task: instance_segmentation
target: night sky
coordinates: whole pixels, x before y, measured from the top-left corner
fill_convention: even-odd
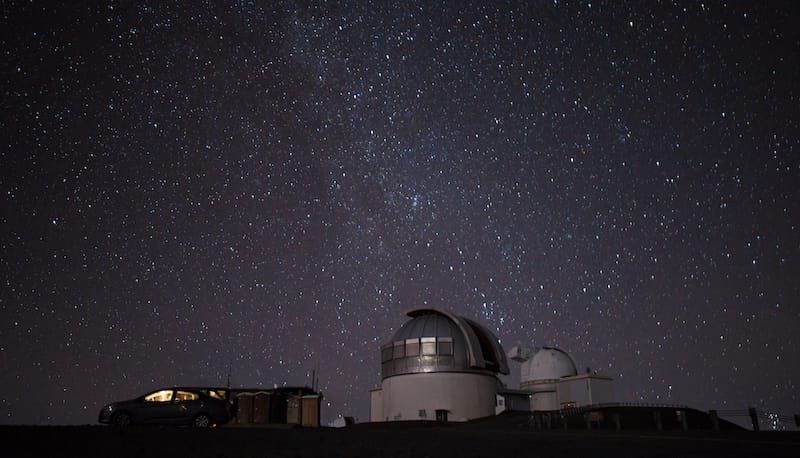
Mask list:
[[[311,385],[312,371],[319,376],[324,423],[341,414],[368,421],[369,390],[380,385],[379,348],[417,307],[437,307],[474,319],[494,331],[504,345],[555,345],[571,353],[580,367],[614,377],[619,401],[682,404],[705,410],[755,408],[789,414],[800,412],[800,8],[795,2],[420,2],[98,2],[2,1],[1,5],[0,203],[0,424],[93,424],[102,405],[167,385],[226,385],[229,372],[232,387]],[[508,385],[517,388],[519,364],[512,362]]]

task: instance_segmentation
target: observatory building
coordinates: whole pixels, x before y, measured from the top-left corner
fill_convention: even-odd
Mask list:
[[[382,380],[381,387],[370,392],[370,421],[428,420],[449,421],[463,421],[495,415],[498,395],[504,388],[497,374],[508,374],[509,370],[505,354],[496,337],[489,330],[472,320],[440,310],[426,308],[408,312],[410,320],[404,323],[381,348],[381,364]]]
[[[564,350],[549,346],[535,347],[516,346],[506,354],[495,335],[473,320],[437,309],[424,308],[408,312],[409,318],[381,348],[381,387],[370,391],[370,422],[414,420],[465,421],[495,415],[507,410],[526,411],[551,411],[614,402],[612,379],[592,372],[579,373],[574,359]],[[510,373],[506,357],[520,363],[520,389],[508,389],[499,377]]]
[[[612,402],[614,398],[612,378],[592,373],[589,369],[584,373],[579,374],[574,359],[566,351],[553,347],[532,347],[516,346],[507,353],[509,358],[520,363],[520,390],[531,393],[530,411],[549,411]]]

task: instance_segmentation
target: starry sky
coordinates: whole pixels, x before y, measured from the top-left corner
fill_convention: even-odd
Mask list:
[[[547,1],[445,2],[72,2],[7,0],[0,3],[2,95],[0,134],[0,424],[93,424],[102,405],[167,385],[227,385],[238,387],[309,384],[318,375],[325,423],[341,414],[368,421],[369,389],[380,386],[380,347],[417,307],[437,307],[477,320],[495,332],[504,345],[555,345],[573,354],[579,367],[614,377],[619,401],[684,404],[701,409],[760,409],[790,414],[800,411],[800,30],[800,9],[795,2]],[[511,362],[508,386],[517,388],[519,364]]]

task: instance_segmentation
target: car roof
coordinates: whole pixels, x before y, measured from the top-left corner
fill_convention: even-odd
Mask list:
[[[180,386],[163,386],[165,387],[155,388],[144,393],[140,396],[146,396],[150,394],[165,390],[182,391],[187,391],[196,393],[205,396],[212,397],[207,391],[214,390],[224,390],[224,388],[208,387],[181,386]]]
[[[164,390],[179,390],[196,391],[219,390],[228,390],[227,388],[202,386],[185,386],[180,385],[176,386],[166,386],[150,390],[148,393]]]

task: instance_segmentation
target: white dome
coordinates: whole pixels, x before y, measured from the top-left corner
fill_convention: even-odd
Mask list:
[[[522,381],[548,380],[577,375],[577,370],[574,361],[570,355],[564,351],[556,348],[548,347],[540,347],[533,356],[522,365],[527,367],[522,370]]]

